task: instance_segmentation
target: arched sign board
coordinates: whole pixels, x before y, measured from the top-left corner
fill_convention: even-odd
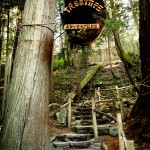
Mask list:
[[[104,22],[106,18],[106,11],[105,6],[103,0],[65,0],[65,7],[62,15],[63,25],[64,23],[64,28],[66,31],[71,41],[74,43],[82,45],[87,45],[93,42],[98,36],[102,30],[103,26],[104,26]]]

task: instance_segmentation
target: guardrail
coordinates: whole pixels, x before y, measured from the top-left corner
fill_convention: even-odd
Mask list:
[[[115,87],[117,88],[107,89],[100,89],[99,87],[97,91],[95,88],[95,99],[93,96],[92,101],[92,114],[93,122],[94,136],[96,140],[98,137],[97,122],[96,117],[96,113],[102,113],[100,114],[106,115],[106,116],[111,118],[116,121],[117,120],[118,131],[119,145],[119,150],[135,150],[134,141],[132,140],[127,140],[124,133],[122,125],[122,116],[124,119],[123,110],[123,102],[121,97],[119,93],[119,89],[124,89],[130,88],[133,86],[128,86],[120,88],[118,88],[118,86]],[[120,109],[121,113],[117,113],[117,118],[116,118],[113,116],[111,116],[99,111],[99,112],[95,109],[95,107],[96,103],[100,102],[111,102],[113,103],[113,107],[115,106],[114,103],[116,101],[120,101]],[[72,112],[71,104],[72,100],[73,99],[69,98],[67,103],[66,103],[61,106],[59,104],[55,103],[49,105],[49,107],[56,105],[60,107],[61,108],[68,106],[68,129],[72,128],[71,127],[71,110]],[[109,90],[116,90],[117,94],[117,98],[115,100],[111,99],[107,100],[104,100],[100,99],[104,96],[101,96],[101,92],[99,91],[107,91]],[[113,112],[115,115],[115,108],[113,108]],[[97,94],[98,96],[98,101],[97,98]]]
[[[100,87],[98,87],[98,91],[96,88],[95,91],[95,98],[92,98],[92,113],[93,121],[94,137],[97,138],[98,138],[97,124],[96,117],[96,113],[100,113],[105,115],[111,118],[116,121],[117,121],[118,132],[119,144],[119,150],[135,150],[135,148],[134,141],[132,140],[127,140],[124,133],[122,123],[122,117],[124,121],[124,113],[122,97],[120,96],[119,91],[121,89],[127,89],[132,87],[133,86],[120,87],[119,89],[117,85],[116,88],[108,89],[100,89]],[[120,112],[122,113],[117,113],[117,118],[113,117],[115,116],[110,116],[109,114],[109,116],[102,112],[95,110],[95,107],[96,103],[107,102],[112,102],[113,104],[113,114],[115,114],[115,101],[120,101]],[[117,98],[115,100],[111,99],[107,100],[101,99],[102,97],[105,98],[102,96],[101,95],[101,91],[107,91],[109,90],[116,90],[117,96]],[[97,98],[97,94],[98,96],[98,101]]]
[[[49,107],[50,109],[50,107],[55,105],[56,106],[57,106],[61,108],[65,108],[64,107],[68,106],[68,129],[72,128],[71,127],[71,110],[72,112],[71,108],[72,110],[71,106],[71,102],[72,100],[73,99],[69,98],[67,103],[66,103],[61,106],[59,104],[55,103],[50,104]]]
[[[113,115],[115,115],[115,103],[116,101],[120,101],[120,109],[123,121],[124,119],[124,113],[123,100],[121,94],[120,95],[119,90],[132,88],[132,85],[128,85],[130,86],[120,87],[116,86],[115,88],[107,89],[100,89],[100,87],[97,88],[99,89],[95,89],[95,103],[111,102],[113,103]],[[116,98],[112,99],[105,99],[107,100],[103,99],[106,97],[101,95],[101,91],[115,91],[117,95]],[[98,99],[97,97],[98,95]]]
[[[122,122],[121,113],[117,113],[117,121],[118,131],[119,145],[119,150],[135,150],[134,141],[132,140],[127,140],[124,133],[122,125]]]

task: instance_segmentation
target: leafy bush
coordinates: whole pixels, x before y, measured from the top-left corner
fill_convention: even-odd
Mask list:
[[[60,68],[65,68],[65,60],[63,59],[59,59],[61,60],[55,60],[53,63],[53,69],[56,70]]]

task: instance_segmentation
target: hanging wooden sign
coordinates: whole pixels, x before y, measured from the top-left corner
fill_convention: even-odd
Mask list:
[[[98,36],[102,30],[106,17],[106,11],[105,6],[103,0],[65,0],[65,7],[62,15],[62,19],[64,26],[64,30],[66,30],[70,40],[74,43],[82,45],[86,45],[89,44],[95,40]]]
[[[84,30],[91,29],[89,30],[94,29],[99,29],[100,28],[100,24],[96,23],[98,24],[65,24],[64,27],[65,30],[76,30],[81,29],[79,30]]]

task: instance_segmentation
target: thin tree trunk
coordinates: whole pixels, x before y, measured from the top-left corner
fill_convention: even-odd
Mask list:
[[[19,30],[19,24],[21,21],[18,16],[19,16],[19,12],[18,10],[16,17],[17,15],[16,26],[16,31],[14,40],[13,51],[12,49],[11,53],[7,54],[8,56],[6,58],[5,66],[5,70],[4,85],[3,93],[2,108],[2,112],[1,119],[3,119],[5,110],[6,100],[6,95],[10,82],[11,79],[13,66],[15,54],[16,54],[16,50],[18,42]]]
[[[2,66],[1,61],[2,47],[3,36],[1,35],[3,35],[2,30],[2,6],[3,2],[0,2],[0,84],[1,82],[2,77],[1,74],[1,64]],[[0,107],[0,123],[1,125],[2,117],[2,107]],[[2,103],[2,96],[0,96],[0,106]]]
[[[144,1],[140,1],[140,31],[139,35],[140,49],[141,67],[142,79],[142,84],[140,94],[138,100],[137,100],[135,105],[133,109],[132,110],[132,115],[133,117],[137,116],[140,117],[144,117],[146,116],[150,121],[149,116],[150,118],[150,99],[149,101],[150,95],[150,89],[149,91],[150,83],[150,31],[150,17],[149,19],[150,13],[150,2],[143,0]],[[144,122],[143,123],[144,125]],[[149,124],[150,126],[150,123]]]
[[[114,72],[112,66],[111,58],[110,45],[110,39],[108,34],[108,54],[110,66],[110,70],[112,74],[113,78],[117,78],[117,77]]]
[[[74,59],[75,63],[76,73],[75,72],[76,76],[76,95],[77,99],[76,97],[76,102],[79,103],[80,102],[81,94],[81,82],[80,84],[81,78],[80,70],[79,61],[79,54],[77,50],[74,55]]]
[[[131,112],[132,121],[133,123],[132,127],[133,133],[137,133],[135,135],[137,138],[138,136],[140,140],[147,141],[149,142],[150,140],[150,87],[150,43],[150,16],[150,1],[144,0],[140,0],[139,2],[140,8],[139,6],[140,12],[140,21],[139,19],[140,25],[139,36],[140,50],[141,66],[142,80],[142,84],[140,92],[138,99],[135,104]]]
[[[68,40],[66,33],[64,36],[66,45],[67,45],[66,52],[66,64],[69,66],[73,65],[70,63],[70,55],[71,51],[70,53],[71,48],[70,50],[70,44]]]
[[[121,44],[119,36],[119,30],[117,29],[112,31],[114,36],[116,49],[120,58],[122,61],[124,65],[125,70],[131,83],[133,86],[134,90],[138,93],[139,93],[139,90],[136,86],[130,74],[129,69],[128,70],[129,65],[133,65],[124,57],[124,51]],[[116,15],[115,10],[114,1],[112,0],[110,2],[111,6],[112,16],[115,20],[116,19]]]
[[[129,0],[130,2],[132,13],[134,20],[135,24],[137,27],[137,31],[139,31],[139,25],[137,15],[134,11],[134,3],[133,5],[134,0]]]
[[[9,28],[10,24],[10,8],[8,4],[7,13],[7,38],[6,51],[6,61],[9,53],[9,38],[10,26]]]
[[[4,116],[2,131],[2,136],[1,141],[2,149],[9,150],[47,150],[51,149],[49,138],[49,111],[48,107],[49,103],[50,79],[50,68],[51,70],[50,61],[50,55],[52,50],[53,44],[54,31],[55,9],[56,1],[52,0],[27,0],[25,6],[23,18],[22,23],[22,27],[20,28],[20,32],[17,49],[15,57],[14,65],[11,82],[10,83],[10,88],[8,89],[7,96],[6,110]]]
[[[2,47],[3,35],[2,30],[3,32],[2,28],[3,24],[2,23],[2,12],[3,14],[2,8],[3,2],[0,2],[0,81],[1,79],[1,59]]]
[[[119,39],[118,38],[118,37],[115,32],[113,32],[115,40],[116,45],[118,50],[122,50],[118,52],[120,52],[120,58],[122,61],[124,65],[125,70],[132,85],[134,89],[138,94],[139,92],[139,90],[136,86],[129,71],[128,66],[126,62],[122,52],[121,51],[123,50]]]

